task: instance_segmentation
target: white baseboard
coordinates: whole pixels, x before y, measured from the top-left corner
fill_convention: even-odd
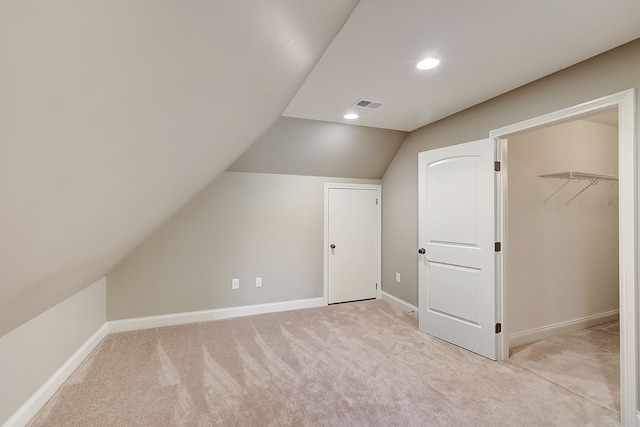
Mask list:
[[[381,291],[380,296],[382,300],[388,303],[397,310],[417,318],[419,317],[419,309],[415,306],[404,301],[388,293]]]
[[[587,328],[614,321],[619,319],[619,309],[582,318],[546,326],[512,334],[509,334],[509,348],[511,348],[558,336],[565,335]]]
[[[20,408],[4,425],[4,427],[21,427],[27,425],[29,422],[48,401],[59,388],[80,365],[86,358],[97,346],[107,334],[107,325],[105,323],[46,381]]]
[[[285,311],[323,306],[323,297],[313,298],[298,300],[233,307],[190,312],[145,317],[111,321],[107,322],[109,333],[115,333],[169,326],[225,319],[244,316]]]
[[[12,417],[7,420],[3,427],[23,427],[31,420],[70,376],[108,334],[113,333],[198,322],[231,318],[259,314],[285,311],[323,306],[323,297],[298,300],[209,310],[129,319],[105,322],[48,380],[20,408]]]

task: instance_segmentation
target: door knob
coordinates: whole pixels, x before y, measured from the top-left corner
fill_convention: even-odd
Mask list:
[[[331,244],[330,247],[331,249],[335,249],[336,245],[335,247],[335,244]]]
[[[426,252],[427,251],[423,248],[420,248],[418,251],[419,254],[425,254]]]

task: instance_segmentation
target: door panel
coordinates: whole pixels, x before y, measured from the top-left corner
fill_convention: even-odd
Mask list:
[[[425,249],[425,254],[419,257],[419,278],[420,330],[492,359],[496,359],[495,308],[495,265],[494,238],[495,182],[493,142],[489,139],[419,153],[419,246]]]
[[[334,249],[326,247],[328,260],[328,304],[334,303],[376,298],[377,294],[378,267],[379,191],[374,189],[328,188],[328,237],[329,245],[335,245]]]
[[[429,291],[429,309],[441,315],[450,317],[476,326],[479,324],[478,302],[479,286],[479,269],[430,262],[427,269],[429,276],[428,280],[430,284]]]
[[[477,184],[476,180],[478,157],[457,157],[442,160],[429,165],[426,195],[428,199],[427,204],[427,216],[431,219],[427,224],[429,237],[433,243],[471,245],[477,246],[478,235],[477,230]]]

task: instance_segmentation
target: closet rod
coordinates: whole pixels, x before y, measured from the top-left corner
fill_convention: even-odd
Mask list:
[[[548,197],[544,202],[544,205],[568,184],[572,181],[578,183],[584,180],[590,183],[582,189],[569,200],[567,201],[567,205],[590,187],[601,181],[616,182],[618,181],[618,177],[614,176],[593,174],[569,171],[571,172],[564,172],[539,175],[542,178],[548,178],[563,179],[567,180],[564,184]]]
[[[566,179],[578,181],[583,180],[594,180],[603,181],[618,182],[618,176],[605,175],[593,174],[578,172],[559,172],[561,173],[556,173],[539,175],[539,177],[544,178],[549,178]]]

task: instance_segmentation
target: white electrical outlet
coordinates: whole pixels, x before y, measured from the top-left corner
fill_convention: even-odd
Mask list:
[[[256,278],[255,284],[256,288],[261,287],[262,287],[262,278]]]
[[[395,279],[397,283],[400,283],[401,281],[401,276],[399,272],[396,272],[396,277]]]
[[[239,289],[239,279],[235,278],[237,279],[232,279],[232,289]]]

